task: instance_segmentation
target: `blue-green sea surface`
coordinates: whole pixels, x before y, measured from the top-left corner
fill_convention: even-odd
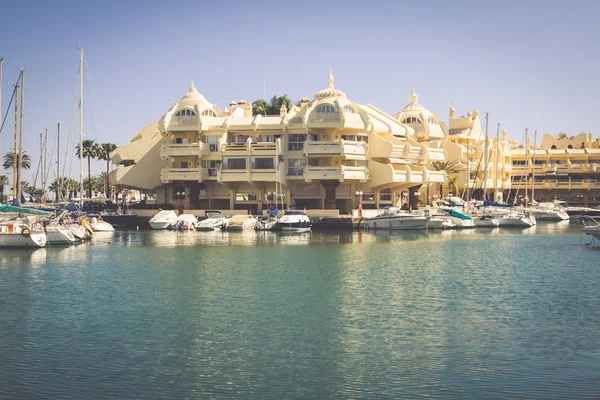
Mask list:
[[[584,244],[590,240],[581,236],[581,227],[567,222],[514,230],[471,230],[467,231],[315,233],[304,234],[138,231],[99,234],[88,244],[32,250],[0,250],[0,398],[88,399],[101,398],[151,399],[215,398],[328,399],[373,398],[600,398],[600,251]]]

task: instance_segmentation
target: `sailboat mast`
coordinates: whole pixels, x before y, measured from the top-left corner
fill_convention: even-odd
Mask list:
[[[80,98],[79,107],[80,111],[79,115],[80,135],[79,147],[80,155],[80,202],[80,207],[83,207],[83,110],[84,112],[83,105],[83,60],[84,50],[82,46],[80,49],[80,66],[79,64],[80,74],[79,73],[80,80],[79,84],[80,88]]]
[[[21,184],[22,178],[22,153],[23,155],[22,147],[23,125],[23,120],[24,98],[24,71],[22,68],[20,72],[21,74],[20,105],[19,128],[19,147],[18,178],[18,183],[17,181],[18,189],[19,196],[18,198],[20,202],[22,192],[22,188]]]
[[[488,178],[489,160],[488,161],[489,153],[489,142],[488,129],[489,113],[486,112],[485,121],[485,134],[484,167],[485,165],[484,174],[484,184],[483,188],[484,194],[484,200],[488,199],[487,192],[487,182]]]
[[[498,174],[499,152],[499,147],[500,127],[500,123],[497,124],[496,146],[495,152],[494,171],[494,201],[498,201],[498,192],[499,194],[498,187]]]
[[[43,165],[43,171],[44,171],[42,175],[42,189],[43,193],[42,195],[42,199],[45,205],[46,199],[46,189],[48,172],[47,167],[47,142],[48,130],[46,127],[45,131],[44,140]]]
[[[535,191],[535,170],[536,148],[537,130],[535,130],[534,133],[533,155],[532,170],[532,177],[531,190],[532,202],[535,202],[534,189]]]
[[[525,198],[524,196],[525,205],[527,205],[528,188],[529,182],[528,183],[529,169],[529,143],[528,134],[528,130],[526,127],[525,132],[525,153],[526,151],[525,158],[526,163],[525,168]]]
[[[63,181],[61,177],[60,176],[60,123],[58,123],[57,126],[57,179],[56,184],[57,182],[57,187],[55,195],[55,203],[59,201],[59,194],[62,189]]]
[[[19,95],[18,97],[19,89],[19,82],[15,87],[14,97],[15,101],[14,116],[14,138],[13,161],[13,199],[18,199],[17,194],[18,187],[17,182],[18,178],[17,173],[18,146],[17,148],[18,143],[17,138],[18,140],[18,111]]]

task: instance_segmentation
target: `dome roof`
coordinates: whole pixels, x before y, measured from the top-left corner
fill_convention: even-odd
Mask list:
[[[192,80],[189,91],[185,94],[179,102],[179,106],[191,106],[198,105],[205,106],[210,104],[203,95],[199,93],[196,89],[193,81]]]
[[[341,91],[334,88],[334,79],[332,75],[331,70],[328,79],[328,88],[322,90],[318,92],[314,95],[315,99],[321,99],[331,97],[345,97],[346,95],[345,93]]]

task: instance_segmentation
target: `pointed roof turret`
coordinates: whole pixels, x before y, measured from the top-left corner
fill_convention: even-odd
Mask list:
[[[189,90],[178,103],[182,106],[192,106],[197,104],[200,105],[210,105],[206,98],[198,92],[195,86],[193,80],[191,82]]]
[[[317,99],[329,97],[345,97],[346,95],[345,93],[334,88],[334,78],[330,68],[330,72],[328,78],[328,85],[327,89],[322,90],[316,93],[314,97]]]
[[[413,88],[411,95],[409,96],[409,100],[410,104],[414,105],[418,105],[418,96]]]

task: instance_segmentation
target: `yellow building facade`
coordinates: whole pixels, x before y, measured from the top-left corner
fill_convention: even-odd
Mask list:
[[[198,210],[214,209],[247,210],[253,213],[260,213],[276,204],[279,208],[294,205],[308,209],[338,210],[342,213],[348,213],[360,204],[365,208],[380,208],[388,205],[417,204],[421,188],[434,184],[445,184],[446,173],[429,169],[433,161],[446,162],[446,155],[439,143],[445,136],[444,130],[435,128],[426,135],[410,122],[402,122],[371,105],[360,105],[350,100],[345,93],[334,87],[334,79],[330,73],[327,87],[288,110],[283,105],[278,116],[253,115],[251,105],[245,100],[233,102],[223,111],[205,99],[192,84],[187,94],[167,111],[158,122],[151,124],[135,135],[130,143],[119,147],[111,155],[112,162],[120,165],[109,177],[111,183],[155,194],[159,203],[168,203]],[[408,106],[417,104],[416,96]]]

